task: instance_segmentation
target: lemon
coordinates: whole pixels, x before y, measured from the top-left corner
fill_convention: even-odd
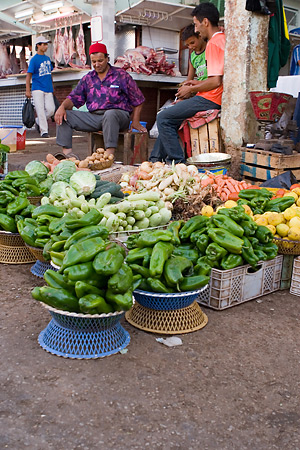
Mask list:
[[[253,220],[255,221],[261,217],[263,216],[261,214],[257,214],[253,216]]]
[[[298,216],[293,217],[291,220],[290,220],[288,224],[290,228],[293,227],[300,227],[300,217]]]
[[[237,202],[236,202],[232,200],[229,200],[225,202],[224,205],[227,208],[232,208],[238,206]]]
[[[277,237],[284,237],[288,235],[289,230],[289,226],[286,224],[282,224],[284,223],[277,225],[276,228],[277,233],[279,236]]]
[[[293,226],[295,227],[291,227],[288,233],[288,238],[291,240],[295,241],[299,241],[300,239],[300,227],[296,226],[298,227]]]
[[[284,194],[283,197],[294,197],[295,201],[299,200],[298,199],[298,196],[295,192],[291,191],[289,192]]]
[[[265,212],[263,214],[264,217],[268,217],[268,216],[273,214],[273,212],[269,211]]]
[[[297,215],[297,211],[293,208],[290,207],[286,209],[283,213],[284,217],[286,221],[290,221],[291,219]]]
[[[299,187],[294,189],[290,192],[293,192],[297,194],[299,198],[300,194],[300,188]]]
[[[288,240],[289,242],[289,238],[287,237],[283,238],[285,239],[285,242],[281,242],[281,246],[282,245],[284,249],[291,249],[293,248],[295,244],[293,243],[289,243]]]
[[[274,236],[276,232],[276,227],[272,225],[267,225],[266,227],[271,231]]]
[[[262,216],[255,221],[257,225],[261,225],[266,226],[268,225],[268,219],[265,217]]]
[[[281,213],[271,213],[267,218],[269,225],[272,225],[276,227],[278,225],[285,222],[284,215]]]
[[[243,204],[242,206],[244,209],[246,214],[250,216],[254,214],[253,213],[250,207],[248,206],[250,205]]]
[[[214,214],[214,209],[209,205],[205,205],[201,210],[201,214],[205,216],[210,217]]]
[[[297,202],[296,200],[296,204],[299,208],[300,206],[300,198],[298,198]]]

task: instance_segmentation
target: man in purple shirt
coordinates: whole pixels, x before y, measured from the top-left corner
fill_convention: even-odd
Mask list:
[[[63,147],[64,154],[72,153],[72,130],[90,132],[102,130],[106,151],[110,154],[114,154],[117,144],[119,131],[127,130],[130,122],[130,114],[133,113],[131,127],[143,132],[148,131],[140,123],[140,114],[145,98],[132,77],[125,70],[110,66],[106,45],[99,43],[91,45],[89,51],[92,65],[94,69],[82,78],[77,86],[63,102],[56,112],[55,121],[57,125],[57,144]],[[77,108],[85,104],[89,112],[72,110],[73,106]]]

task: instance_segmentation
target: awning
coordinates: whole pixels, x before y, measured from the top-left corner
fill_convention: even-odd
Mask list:
[[[195,7],[172,3],[165,3],[155,0],[141,0],[130,7],[122,11],[116,12],[116,22],[120,24],[126,24],[143,25],[175,31],[179,31],[186,26],[192,23],[192,18],[191,13]]]

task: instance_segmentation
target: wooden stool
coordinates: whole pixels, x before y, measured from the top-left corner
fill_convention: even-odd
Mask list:
[[[201,153],[222,152],[222,147],[220,129],[220,120],[221,119],[217,118],[206,124],[198,128],[193,128],[189,125],[191,141],[192,156],[196,156]]]
[[[132,132],[124,131],[119,133],[118,146],[115,153],[115,161],[122,161],[124,165],[131,165],[142,162],[148,160],[148,133]],[[97,132],[88,132],[88,150],[91,155],[96,149],[100,147],[104,148],[103,131],[99,131]]]

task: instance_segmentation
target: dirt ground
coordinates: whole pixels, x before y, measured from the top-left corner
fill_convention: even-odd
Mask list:
[[[169,348],[156,341],[157,335],[141,331],[122,321],[131,338],[127,353],[94,360],[74,360],[61,358],[48,353],[38,345],[38,335],[50,322],[50,314],[43,306],[30,297],[32,287],[44,283],[30,272],[31,265],[0,265],[1,298],[0,323],[1,405],[0,448],[17,450],[27,448],[34,450],[59,449],[98,449],[129,450],[133,449],[186,450],[300,449],[299,368],[300,359],[299,336],[300,299],[286,291],[280,291],[223,311],[215,311],[203,308],[209,319],[207,326],[199,331],[181,336],[183,346]],[[28,150],[22,155],[10,155],[10,165],[21,166],[25,159],[49,150],[48,138],[47,144],[36,144],[37,151]],[[83,156],[85,151],[85,137],[80,137],[81,144]]]

